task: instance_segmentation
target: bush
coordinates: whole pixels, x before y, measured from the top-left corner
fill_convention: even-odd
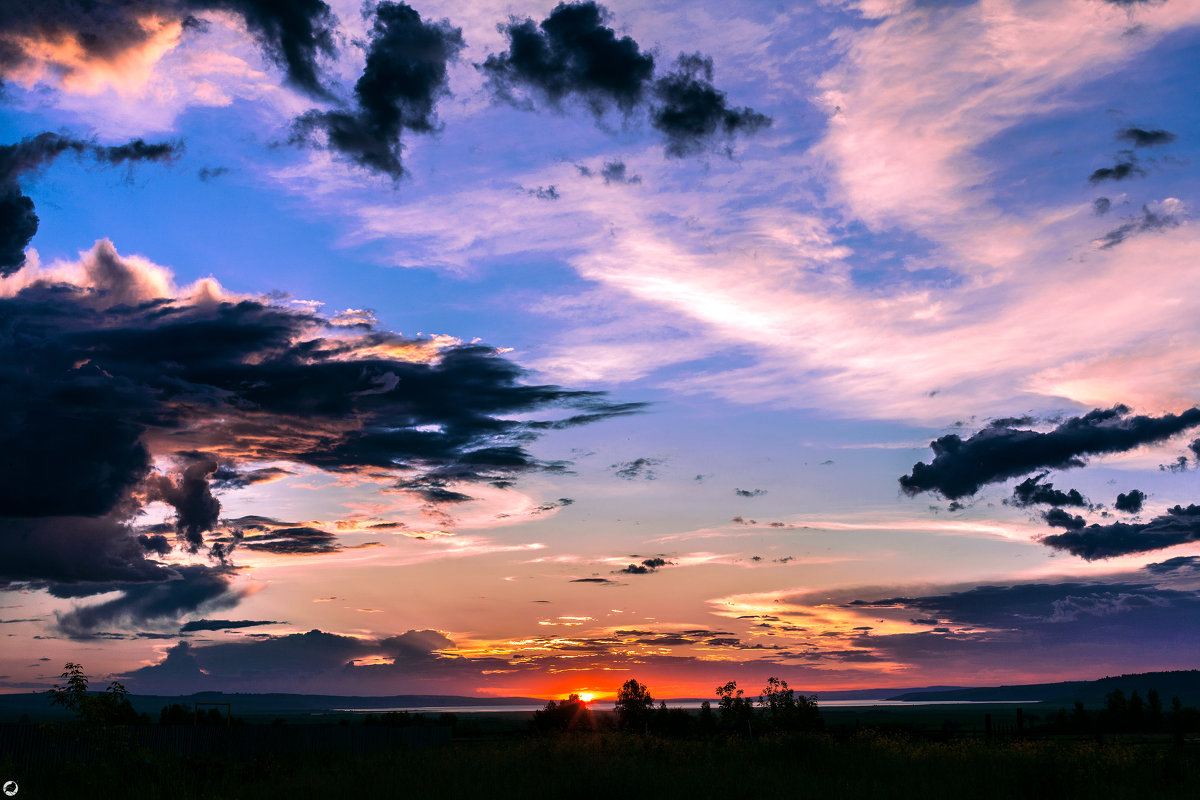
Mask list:
[[[48,691],[50,702],[76,714],[79,720],[91,724],[109,725],[140,724],[148,720],[145,716],[137,714],[128,698],[128,692],[120,682],[112,681],[104,693],[93,693],[88,690],[89,681],[80,664],[67,663],[61,677],[65,679],[65,685],[56,685]]]

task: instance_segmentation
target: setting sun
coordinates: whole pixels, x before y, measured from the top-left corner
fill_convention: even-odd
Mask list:
[[[580,692],[578,695],[579,699],[586,703],[592,702],[595,696],[595,694],[591,692]]]

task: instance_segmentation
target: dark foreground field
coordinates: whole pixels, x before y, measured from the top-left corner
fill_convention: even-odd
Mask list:
[[[960,738],[939,742],[867,729],[815,734],[775,734],[752,738],[667,739],[618,732],[499,737],[431,743],[410,740],[370,753],[352,754],[344,748],[321,751],[244,748],[189,755],[144,749],[120,733],[75,730],[89,756],[64,755],[17,765],[8,754],[0,756],[0,780],[18,780],[21,798],[254,798],[340,798],[348,793],[443,798],[619,797],[754,798],[772,797],[873,798],[1194,798],[1200,785],[1200,749],[1156,737],[1111,737],[1102,742],[1064,737],[1025,740]]]

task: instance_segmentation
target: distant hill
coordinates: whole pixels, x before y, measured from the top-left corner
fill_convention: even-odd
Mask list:
[[[822,691],[802,692],[805,696],[816,695],[819,701],[850,700],[875,700],[890,699],[895,694],[924,695],[934,692],[960,690],[966,687],[937,685],[939,686],[904,688],[881,688],[850,690]]]
[[[1156,672],[1113,676],[1091,681],[1071,681],[1051,683],[1012,685],[932,691],[906,692],[890,696],[886,699],[912,702],[947,701],[981,702],[992,701],[1022,701],[1070,704],[1078,700],[1089,706],[1103,705],[1108,694],[1119,689],[1128,696],[1135,690],[1144,698],[1150,690],[1157,690],[1165,707],[1169,707],[1172,697],[1178,697],[1185,706],[1200,706],[1200,670],[1182,671]]]
[[[1183,705],[1200,707],[1200,670],[1190,670],[1123,675],[1096,680],[967,688],[959,687],[933,686],[902,689],[865,689],[830,691],[801,691],[805,695],[817,694],[818,702],[841,700],[886,700],[910,702],[982,702],[1015,701],[1071,704],[1078,700],[1091,707],[1101,706],[1110,692],[1120,688],[1127,696],[1136,690],[1144,699],[1151,689],[1157,690],[1165,707],[1169,708],[1172,697],[1179,697]],[[148,713],[154,721],[163,707],[177,702],[190,707],[197,702],[230,703],[234,715],[244,717],[320,714],[338,709],[367,710],[402,708],[451,708],[542,707],[546,699],[523,697],[491,697],[439,695],[348,696],[275,693],[251,694],[202,692],[189,695],[129,695],[136,711]],[[73,714],[49,705],[49,697],[43,691],[0,695],[0,721],[11,722],[26,714],[35,721],[72,718]],[[681,704],[698,705],[702,699],[715,703],[713,698],[674,698],[666,700],[669,705]],[[611,707],[610,700],[596,704],[598,708]]]
[[[156,720],[162,707],[177,703],[191,707],[195,702],[213,702],[230,703],[232,712],[236,716],[327,712],[336,709],[441,708],[483,706],[542,706],[546,701],[527,697],[489,697],[438,695],[352,696],[292,694],[245,694],[214,692],[209,691],[182,696],[129,694],[129,699],[137,711],[146,713]],[[26,713],[33,719],[69,719],[73,714],[51,705],[45,691],[28,693],[0,695],[0,720],[11,721]]]

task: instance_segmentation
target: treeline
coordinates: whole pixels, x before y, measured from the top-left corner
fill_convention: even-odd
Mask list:
[[[615,719],[597,718],[588,705],[576,693],[561,701],[551,701],[542,709],[534,713],[532,728],[539,733],[592,732],[613,727],[623,732],[681,738],[719,734],[740,736],[771,732],[814,731],[823,727],[815,696],[798,695],[782,680],[772,677],[758,696],[747,697],[734,680],[716,688],[716,706],[706,699],[696,714],[680,708],[668,708],[665,701],[656,705],[648,687],[633,678],[625,682],[618,693],[614,707]]]
[[[1054,733],[1097,734],[1110,733],[1172,733],[1180,737],[1186,731],[1200,730],[1200,710],[1183,705],[1178,697],[1173,697],[1169,709],[1165,708],[1157,689],[1150,689],[1144,700],[1136,689],[1128,697],[1121,689],[1107,693],[1103,709],[1087,709],[1081,701],[1075,701],[1073,710],[1061,709],[1040,726],[1043,731]]]

